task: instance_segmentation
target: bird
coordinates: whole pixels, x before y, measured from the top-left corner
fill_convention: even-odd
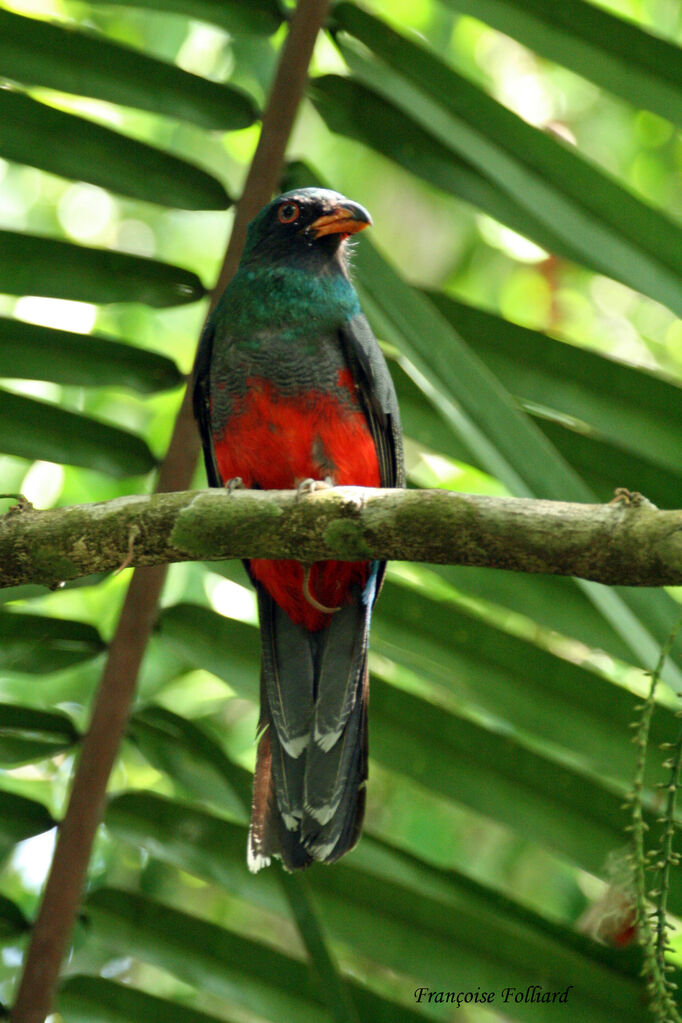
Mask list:
[[[404,487],[405,477],[400,415],[392,378],[349,275],[350,239],[373,222],[365,207],[332,190],[308,187],[286,192],[269,203],[249,224],[240,265],[208,319],[201,336],[193,374],[193,406],[201,437],[209,486],[271,490],[296,489],[302,494],[323,486]],[[287,872],[305,868],[316,862],[333,863],[356,845],[362,829],[368,768],[368,640],[372,610],[384,577],[385,561],[301,563],[297,561],[254,558],[244,562],[257,594],[261,642],[260,712],[247,855],[248,868],[255,873],[278,856]]]

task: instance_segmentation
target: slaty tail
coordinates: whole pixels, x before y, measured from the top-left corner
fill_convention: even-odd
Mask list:
[[[354,847],[359,837],[364,813],[368,758],[367,708],[369,691],[367,657],[369,628],[379,572],[384,567],[374,563],[366,586],[355,584],[350,589],[351,601],[330,617],[326,627],[313,632],[293,622],[261,585],[257,584],[262,647],[260,739],[258,749],[248,847],[248,865],[254,872],[269,864],[271,856],[279,856],[289,871],[309,866],[313,861],[332,862]]]

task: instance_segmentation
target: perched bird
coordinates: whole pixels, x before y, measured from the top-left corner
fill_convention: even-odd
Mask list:
[[[366,209],[333,191],[305,187],[280,196],[263,209],[250,224],[241,263],[210,318],[201,339],[194,375],[194,412],[200,426],[209,485],[269,489],[312,489],[318,481],[333,485],[404,486],[404,475],[399,412],[393,384],[381,350],[361,309],[348,272],[349,237],[372,223]],[[357,843],[362,825],[367,773],[368,637],[371,613],[384,575],[384,562],[322,562],[306,565],[293,560],[252,559],[245,564],[258,595],[262,653],[259,738],[247,856],[249,868],[255,872],[279,855],[288,870],[306,867],[314,860],[334,862]]]

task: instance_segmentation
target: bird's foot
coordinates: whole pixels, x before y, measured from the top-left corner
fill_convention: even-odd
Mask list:
[[[317,600],[310,592],[310,576],[312,565],[307,565],[304,570],[303,589],[303,594],[307,602],[318,611],[327,614],[331,614],[335,613],[341,609],[340,607],[328,607]]]
[[[228,493],[228,494],[232,494],[235,490],[246,489],[246,488],[241,477],[233,477],[225,482],[224,486]]]
[[[657,507],[640,492],[632,491],[624,487],[619,487],[615,489],[613,498],[608,505],[620,505],[629,508],[633,508],[645,506],[651,508]]]
[[[298,483],[296,489],[298,498],[308,495],[315,492],[324,490],[334,487],[331,477],[327,476],[324,480],[316,480],[312,478],[307,478]]]
[[[12,506],[11,505],[6,514],[9,516],[13,516],[26,512],[35,510],[33,504],[21,493],[4,493],[0,495],[0,499],[14,499],[18,502]]]

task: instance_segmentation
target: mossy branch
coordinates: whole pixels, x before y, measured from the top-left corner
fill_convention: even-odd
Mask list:
[[[610,585],[649,586],[682,585],[682,510],[660,510],[638,496],[622,492],[614,503],[597,505],[471,495],[439,490],[382,490],[342,487],[302,495],[289,491],[200,491],[125,497],[108,502],[42,511],[20,507],[0,517],[0,587],[36,582],[50,586],[95,572],[191,560],[217,560],[248,557],[293,558],[307,563],[327,559],[351,560],[372,558],[493,567],[526,572],[577,576]]]

